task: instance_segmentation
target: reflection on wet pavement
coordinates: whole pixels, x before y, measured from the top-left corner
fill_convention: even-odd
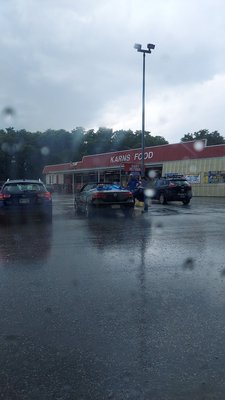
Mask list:
[[[5,400],[56,399],[71,400],[78,399],[93,400],[106,399],[125,400],[139,400],[166,399],[197,400],[206,398],[220,400],[225,397],[224,369],[225,357],[224,347],[225,335],[224,311],[225,303],[224,225],[225,219],[223,204],[216,203],[215,209],[208,203],[201,207],[199,203],[186,208],[180,205],[153,205],[148,214],[143,215],[137,210],[132,220],[120,217],[88,219],[74,216],[72,203],[66,197],[65,208],[62,200],[55,203],[52,226],[35,224],[31,225],[0,226],[0,292],[1,314],[0,357],[0,394]]]
[[[13,223],[1,226],[0,231],[1,238],[0,245],[0,266],[12,263],[21,264],[31,264],[35,262],[41,263],[47,258],[51,249],[52,231],[52,224],[41,223],[19,223],[17,224]]]

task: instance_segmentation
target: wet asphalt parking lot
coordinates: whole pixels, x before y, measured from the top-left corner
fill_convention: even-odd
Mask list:
[[[54,210],[52,224],[44,224],[40,222],[0,225],[0,307],[1,311],[0,356],[0,398],[7,400],[101,400],[105,399],[126,400],[200,400],[225,399],[225,250],[225,199],[194,198],[188,207],[175,202],[164,206],[153,203],[147,214],[142,214],[140,209],[136,209],[134,217],[130,219],[120,215],[90,219],[74,216],[72,196],[53,194]]]

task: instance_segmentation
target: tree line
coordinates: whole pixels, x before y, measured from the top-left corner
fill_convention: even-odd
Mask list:
[[[92,129],[86,131],[83,127],[77,127],[70,132],[63,129],[57,130],[48,129],[44,132],[29,132],[24,129],[20,130],[16,130],[12,127],[0,130],[0,181],[4,181],[8,178],[41,178],[43,169],[45,165],[49,165],[81,160],[83,156],[123,150],[127,150],[141,147],[142,131],[122,130],[114,131],[108,128],[100,128],[96,131]],[[197,140],[205,138],[208,145],[225,143],[225,139],[217,131],[211,132],[205,129],[197,132],[185,134],[181,141]],[[147,147],[168,144],[168,142],[163,136],[152,136],[147,130],[145,133],[145,146]]]

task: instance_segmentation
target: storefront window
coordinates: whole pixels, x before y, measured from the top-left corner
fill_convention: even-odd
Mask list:
[[[204,173],[204,183],[207,184],[214,184],[225,183],[225,171],[209,171],[208,173]]]

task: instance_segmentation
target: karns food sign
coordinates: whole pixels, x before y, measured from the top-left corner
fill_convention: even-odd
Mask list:
[[[122,163],[133,162],[137,162],[142,160],[142,152],[138,152],[134,153],[128,153],[121,155],[110,156],[110,162],[111,164]],[[153,151],[149,151],[144,153],[144,160],[149,160],[153,158]]]

